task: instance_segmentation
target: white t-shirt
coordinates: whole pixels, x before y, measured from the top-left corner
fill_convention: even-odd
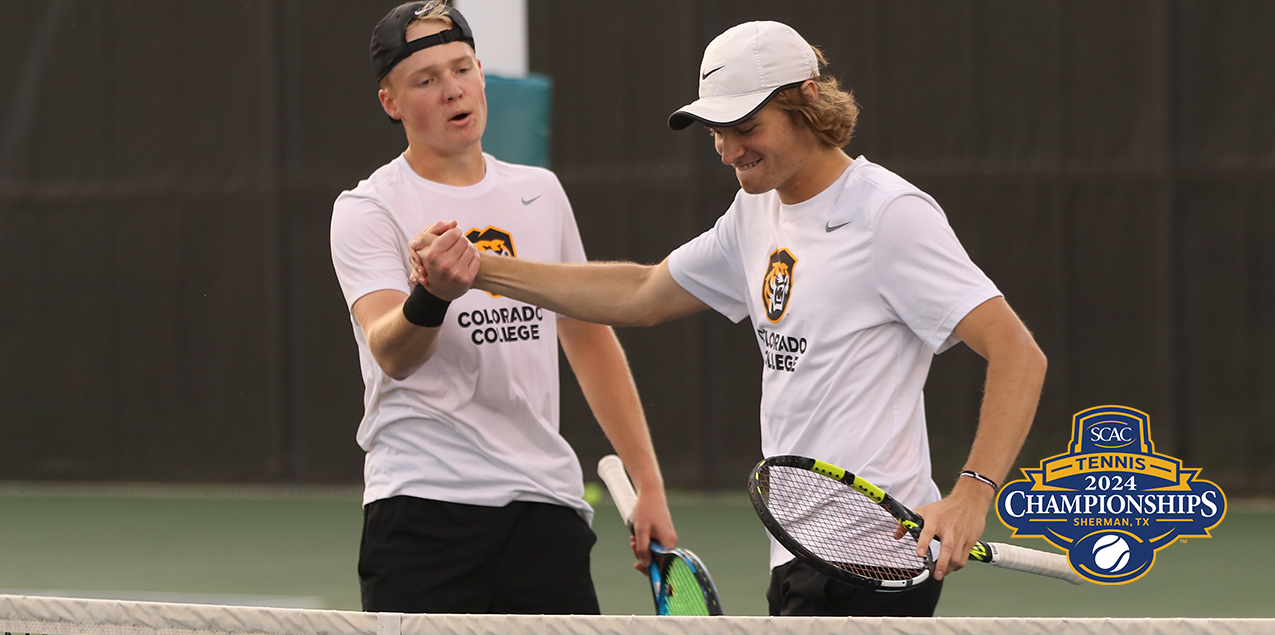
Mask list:
[[[365,412],[356,437],[366,454],[364,503],[397,495],[487,506],[503,506],[515,500],[554,503],[574,508],[589,522],[593,511],[583,500],[582,471],[575,453],[559,433],[558,347],[556,314],[526,304],[473,289],[450,305],[434,357],[402,382],[387,376],[373,358],[361,327],[351,318],[365,385]],[[330,240],[334,266],[348,306],[370,292],[391,288],[409,294],[409,240],[436,220],[454,220],[481,249],[536,261],[581,262],[586,260],[568,199],[555,175],[548,170],[505,163],[487,155],[484,180],[470,187],[453,187],[429,181],[416,174],[401,156],[378,170],[352,190],[341,193],[334,205]]]
[[[729,209],[710,230],[675,250],[668,261],[676,283],[734,322],[750,316],[764,361],[761,412],[762,455],[794,454],[817,458],[860,474],[911,508],[941,499],[932,479],[922,391],[933,356],[959,341],[953,329],[968,312],[1000,292],[969,259],[935,200],[893,173],[860,156],[830,188],[797,205],[782,205],[775,191],[753,196],[740,191]],[[772,538],[771,567],[785,563],[793,557]]]

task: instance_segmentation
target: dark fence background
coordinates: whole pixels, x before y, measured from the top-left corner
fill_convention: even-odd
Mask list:
[[[1148,411],[1157,450],[1179,457],[1233,494],[1275,493],[1275,284],[1275,4],[1264,0],[848,1],[667,0],[636,3],[530,1],[531,69],[554,79],[552,162],[573,201],[590,257],[654,262],[707,227],[727,206],[737,186],[701,132],[672,133],[663,123],[671,111],[694,98],[699,57],[710,38],[745,19],[780,19],[821,47],[864,106],[851,151],[888,166],[936,196],[972,256],[1000,286],[1051,358],[1046,390],[1021,465],[1064,451],[1073,412],[1109,403]],[[358,482],[362,455],[352,439],[363,407],[355,347],[327,251],[332,199],[403,149],[402,131],[383,120],[366,56],[370,28],[394,2],[271,0],[199,3],[158,0],[7,0],[0,10],[0,478],[315,483]],[[670,485],[735,489],[758,456],[759,357],[749,328],[707,313],[651,329],[621,329]],[[937,358],[926,392],[937,480],[951,481],[972,438],[981,391],[983,361],[961,346]],[[565,370],[562,425],[587,466],[609,449]]]

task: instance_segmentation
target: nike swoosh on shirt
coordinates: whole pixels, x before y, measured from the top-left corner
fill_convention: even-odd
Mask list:
[[[708,71],[702,74],[702,80],[705,79],[712,74],[724,68],[724,65]]]
[[[825,231],[830,233],[851,223],[848,220],[847,222],[836,225],[835,226],[828,223],[825,224]]]
[[[524,206],[529,205],[539,199],[543,195],[538,195],[530,199],[522,198],[521,201]]]

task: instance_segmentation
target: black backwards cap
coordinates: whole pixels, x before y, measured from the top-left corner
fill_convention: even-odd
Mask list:
[[[447,14],[454,24],[453,28],[409,42],[405,39],[408,26],[429,2],[409,2],[396,7],[380,20],[374,29],[370,48],[373,67],[379,81],[404,59],[422,49],[458,41],[467,42],[473,49],[474,43],[472,32],[467,22],[460,12],[453,7],[448,7]]]

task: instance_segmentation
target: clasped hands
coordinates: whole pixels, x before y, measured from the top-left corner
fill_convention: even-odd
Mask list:
[[[427,228],[409,241],[411,266],[410,284],[423,286],[432,294],[444,300],[452,301],[465,294],[472,286],[481,265],[481,256],[479,251],[458,228],[456,221],[438,221]]]

